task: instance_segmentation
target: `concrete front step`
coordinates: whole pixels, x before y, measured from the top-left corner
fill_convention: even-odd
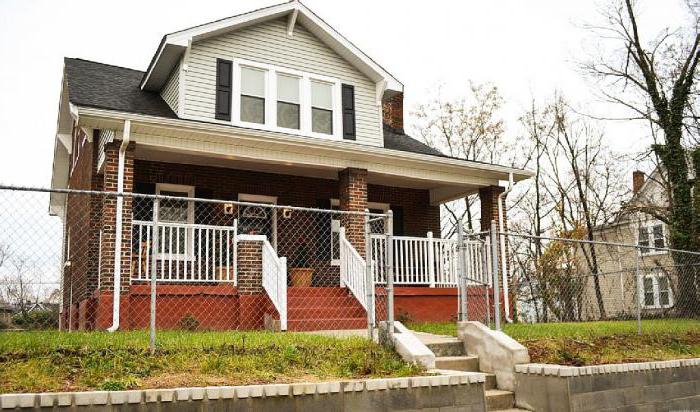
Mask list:
[[[495,374],[485,373],[486,378],[485,387],[486,390],[497,389],[497,383]]]
[[[486,411],[500,411],[512,409],[514,406],[515,400],[513,392],[495,389],[490,389],[485,391],[486,403]]]
[[[454,340],[446,340],[441,342],[427,343],[426,346],[434,353],[436,357],[449,356],[462,356],[466,355],[463,342],[455,338]]]
[[[438,369],[443,369],[473,372],[479,372],[479,368],[478,357],[474,356],[442,356],[435,358],[435,367]]]

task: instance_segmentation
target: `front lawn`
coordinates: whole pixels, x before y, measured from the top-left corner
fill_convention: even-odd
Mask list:
[[[153,357],[148,353],[148,332],[119,332],[112,334],[105,332],[76,333],[56,332],[0,332],[0,393],[56,391],[111,390],[220,385],[230,385],[405,376],[421,374],[421,370],[402,361],[396,353],[358,337],[340,338],[300,333],[239,332],[168,332],[158,332],[158,351]]]
[[[669,319],[665,320],[642,320],[642,336],[637,336],[637,321],[613,321],[566,323],[516,324],[503,324],[503,331],[527,347],[529,351],[532,362],[581,366],[586,365],[663,360],[700,357],[700,320]],[[410,329],[438,334],[456,336],[456,322],[444,323],[414,323],[409,325]]]

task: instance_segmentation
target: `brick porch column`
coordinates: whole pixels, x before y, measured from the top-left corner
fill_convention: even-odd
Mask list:
[[[132,207],[133,199],[129,197],[123,197],[122,216],[121,271],[121,284],[116,289],[113,285],[116,235],[116,218],[117,196],[104,196],[102,200],[102,218],[101,222],[102,238],[100,252],[100,285],[96,324],[97,329],[103,329],[112,325],[112,294],[116,290],[121,294],[128,293],[132,266],[131,257],[132,217]],[[121,141],[115,140],[105,146],[104,175],[103,190],[109,192],[118,192],[118,164]],[[123,192],[133,192],[134,157],[135,143],[131,142],[125,151]],[[120,328],[129,326],[125,323],[127,311],[124,304],[126,300],[122,296],[122,302],[120,310]]]
[[[486,231],[490,230],[491,221],[494,220],[497,224],[499,223],[498,208],[498,196],[505,191],[505,188],[500,186],[487,186],[479,189],[479,196],[481,204],[481,230]],[[504,228],[507,228],[507,220],[505,217],[505,205],[503,203],[504,219]],[[505,202],[505,198],[502,200]]]
[[[367,208],[367,169],[347,168],[339,173],[339,202],[340,210],[351,211],[365,211]],[[365,253],[364,215],[343,215],[341,218],[341,224],[345,229],[346,237],[363,258]]]
[[[247,239],[242,235],[238,242],[238,277],[239,311],[238,315],[239,323],[239,329],[262,329],[265,324],[265,313],[269,308],[267,296],[263,290],[262,279],[262,248],[263,244],[261,240],[253,239]]]
[[[489,186],[479,189],[479,195],[481,206],[481,231],[489,231],[491,228],[491,220],[495,221],[499,230],[498,196],[505,191],[505,188],[500,186]],[[508,231],[506,208],[505,207],[505,195],[502,200],[503,220],[503,230]],[[500,236],[498,240],[499,262],[499,268],[502,268],[501,241]],[[512,294],[513,290],[510,290],[511,301],[510,311],[510,315],[513,315],[515,301]],[[505,276],[508,276],[510,272],[510,259],[506,258]],[[509,253],[508,239],[506,236],[505,243],[505,251],[507,258]],[[501,312],[506,309],[501,305]],[[504,281],[500,277],[500,284]],[[503,300],[503,296],[501,296],[500,300]],[[500,276],[504,276],[502,272]]]

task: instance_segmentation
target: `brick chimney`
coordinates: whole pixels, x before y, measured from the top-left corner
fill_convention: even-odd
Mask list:
[[[398,93],[392,97],[382,100],[383,123],[394,129],[397,129],[403,131],[404,126],[403,117],[403,93]]]
[[[645,173],[641,171],[637,170],[633,172],[633,184],[632,189],[634,194],[638,193],[645,181]]]

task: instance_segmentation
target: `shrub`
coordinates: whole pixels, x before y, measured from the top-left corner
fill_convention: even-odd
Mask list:
[[[186,314],[179,322],[179,327],[182,329],[190,331],[194,331],[198,329],[200,324],[200,322],[191,314]]]
[[[20,328],[33,330],[40,329],[54,329],[58,328],[58,313],[50,310],[37,310],[35,311],[15,314],[12,318],[12,323]]]

